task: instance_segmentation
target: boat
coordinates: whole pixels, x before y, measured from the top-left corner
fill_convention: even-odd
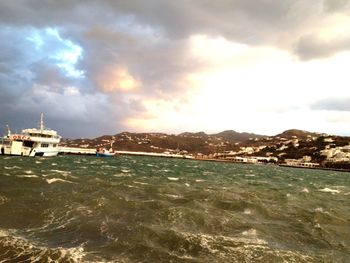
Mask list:
[[[97,149],[96,154],[97,157],[113,157],[117,155],[117,153],[113,151],[113,145],[115,141],[113,140],[112,140],[110,145],[110,149],[108,150],[105,148],[101,148]]]
[[[1,154],[6,155],[29,156],[33,157],[36,156],[41,156],[46,157],[57,156],[59,152],[59,144],[61,137],[57,133],[57,132],[44,126],[43,114],[41,114],[40,124],[38,128],[33,128],[25,129],[19,134],[12,134],[9,128],[8,129],[7,135],[2,138],[1,150]]]
[[[101,148],[103,149],[99,149],[96,153],[96,156],[99,157],[114,157],[115,155],[115,154],[112,150],[108,150],[104,148]]]

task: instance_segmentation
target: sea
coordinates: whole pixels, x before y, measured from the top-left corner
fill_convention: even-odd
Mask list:
[[[101,158],[90,156],[62,156],[47,158],[37,158],[0,156],[0,262],[189,262],[224,262],[350,262],[350,173],[309,169],[288,168],[275,165],[254,165],[153,157],[121,156],[114,158]]]

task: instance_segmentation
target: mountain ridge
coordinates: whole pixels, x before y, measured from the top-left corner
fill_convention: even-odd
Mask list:
[[[273,136],[268,136],[257,134],[244,132],[240,133],[233,130],[228,130],[221,132],[212,134],[208,134],[204,132],[186,132],[176,135],[156,132],[148,133],[141,133],[123,132],[112,135],[104,135],[91,139],[62,139],[62,146],[93,148],[112,148],[116,150],[151,152],[181,152],[210,154],[219,152],[238,151],[243,147],[256,147],[267,146],[280,145],[281,141],[296,140],[296,139],[305,140],[309,140],[318,138],[325,135],[323,134],[294,129],[290,129]],[[346,138],[341,141],[347,141],[347,137],[336,136],[332,137]]]

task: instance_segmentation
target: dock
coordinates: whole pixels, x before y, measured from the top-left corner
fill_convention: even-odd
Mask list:
[[[127,155],[144,156],[161,157],[174,158],[191,159],[195,158],[194,157],[189,155],[176,154],[166,153],[162,153],[144,152],[126,151],[116,151],[117,154],[123,155]]]
[[[115,151],[116,155],[127,155],[142,156],[161,157],[172,158],[193,159],[194,157],[190,155],[175,154],[169,153],[160,153],[146,152],[126,151]],[[59,154],[75,155],[96,155],[96,149],[89,148],[69,147],[65,147],[61,146],[59,152]]]
[[[89,148],[85,148],[69,147],[60,146],[59,153],[60,154],[64,154],[81,155],[96,155],[96,149]]]

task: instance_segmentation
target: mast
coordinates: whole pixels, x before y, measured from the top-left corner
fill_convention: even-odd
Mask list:
[[[10,137],[11,135],[11,131],[9,127],[10,126],[6,124],[7,130],[7,137]]]
[[[44,128],[43,115],[43,113],[41,113],[40,127],[41,133],[43,132]]]

